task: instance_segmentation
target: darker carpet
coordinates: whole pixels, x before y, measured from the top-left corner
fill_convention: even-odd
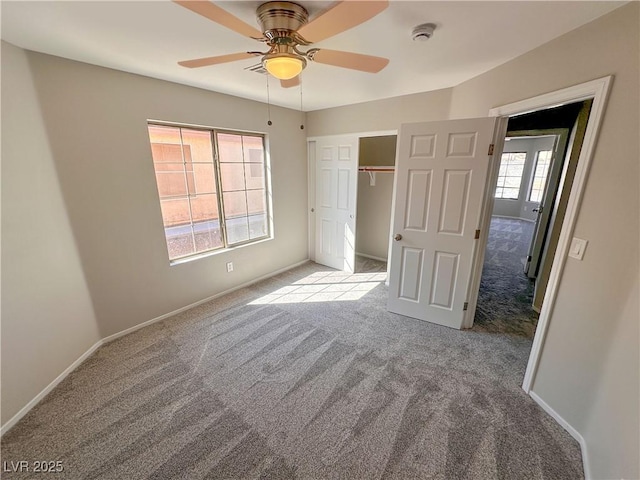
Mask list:
[[[533,338],[539,314],[532,309],[534,282],[527,277],[523,270],[533,232],[534,223],[522,220],[498,217],[492,217],[482,274],[477,306],[474,322],[474,330],[495,333],[504,333]]]

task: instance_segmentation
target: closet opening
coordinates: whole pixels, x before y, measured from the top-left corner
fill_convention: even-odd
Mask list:
[[[357,200],[356,205],[356,227],[355,250],[356,256],[355,271],[360,273],[375,271],[386,271],[388,258],[396,151],[397,135],[384,135],[380,136],[361,137],[359,141]]]

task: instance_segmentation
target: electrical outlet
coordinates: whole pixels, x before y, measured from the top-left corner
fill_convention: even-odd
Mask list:
[[[232,272],[234,268],[233,266],[233,262],[227,262],[226,266],[227,268],[227,272]]]

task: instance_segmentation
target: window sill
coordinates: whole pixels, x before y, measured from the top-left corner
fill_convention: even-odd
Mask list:
[[[235,246],[204,252],[173,260],[168,261],[170,266],[175,266],[187,263],[204,258],[232,252],[241,249],[268,242],[274,239],[273,235],[265,238],[251,242]]]

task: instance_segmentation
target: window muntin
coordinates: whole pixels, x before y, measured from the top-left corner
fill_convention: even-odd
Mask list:
[[[264,136],[256,134],[200,129],[169,125],[149,124],[148,128],[168,250],[170,261],[198,254],[254,241],[269,236]]]
[[[502,153],[495,194],[495,198],[518,200],[526,158],[526,152],[513,152],[511,153]]]
[[[552,156],[552,150],[544,150],[542,151],[538,151],[536,155],[536,163],[529,193],[528,201],[540,203],[542,199],[551,162]]]

